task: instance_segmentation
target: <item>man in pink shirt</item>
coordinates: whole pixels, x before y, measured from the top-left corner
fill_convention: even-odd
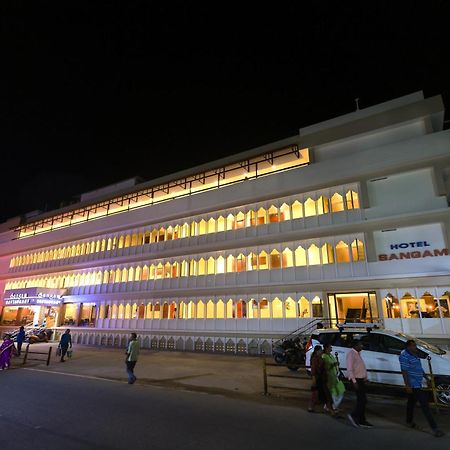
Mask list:
[[[371,428],[373,425],[366,420],[365,413],[365,409],[367,401],[366,394],[366,386],[367,372],[365,364],[360,353],[363,348],[361,341],[352,341],[352,349],[346,354],[346,360],[347,378],[351,381],[356,394],[356,398],[357,398],[355,407],[352,413],[347,415],[351,423],[355,427]]]

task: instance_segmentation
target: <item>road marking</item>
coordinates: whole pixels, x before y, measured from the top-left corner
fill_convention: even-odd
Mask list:
[[[23,368],[23,370],[30,371],[40,372],[45,373],[56,374],[80,378],[97,380],[106,381],[114,383],[118,383],[123,384],[127,383],[126,381],[116,380],[105,378],[93,376],[86,375],[74,374],[64,372],[56,371],[52,371],[39,369],[27,368]]]

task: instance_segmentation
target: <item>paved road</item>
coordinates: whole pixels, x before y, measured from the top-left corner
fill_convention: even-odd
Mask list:
[[[117,382],[56,373],[39,372],[25,369],[0,372],[0,450],[31,449],[35,450],[108,449],[191,449],[195,450],[210,449],[266,449],[277,450],[298,448],[316,450],[328,448],[353,450],[389,448],[404,449],[449,449],[450,438],[437,439],[428,434],[413,431],[377,417],[373,422],[378,426],[373,430],[354,429],[344,420],[339,420],[320,414],[310,414],[299,408],[276,405],[265,399],[258,401],[243,401],[222,396]]]

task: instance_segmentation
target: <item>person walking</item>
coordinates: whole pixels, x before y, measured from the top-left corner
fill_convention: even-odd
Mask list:
[[[335,415],[342,400],[345,392],[345,386],[338,376],[338,364],[337,360],[332,353],[332,346],[329,344],[325,344],[322,357],[324,364],[326,380],[325,384],[326,388],[325,394],[326,398],[326,403],[324,407],[325,411],[329,412],[333,415]]]
[[[64,358],[67,353],[69,346],[72,348],[72,342],[70,333],[70,329],[67,329],[63,335],[61,337],[59,344],[59,346],[61,350],[61,357],[60,362],[65,362]]]
[[[356,394],[356,404],[352,413],[348,414],[348,417],[351,423],[355,427],[371,428],[374,426],[366,420],[365,411],[367,402],[366,391],[367,370],[364,362],[361,356],[361,352],[363,348],[361,341],[353,341],[351,344],[352,348],[346,355],[347,378],[351,381]]]
[[[326,384],[325,377],[324,361],[322,360],[322,356],[323,350],[321,345],[315,345],[313,353],[311,357],[310,367],[312,379],[311,392],[311,397],[310,404],[308,408],[308,412],[315,412],[315,406],[318,404],[324,404],[327,400],[324,389],[326,389],[325,382]],[[328,403],[331,405],[331,402]]]
[[[414,412],[415,404],[419,402],[422,411],[432,430],[435,437],[442,437],[444,434],[438,427],[429,408],[428,395],[426,391],[422,389],[422,382],[423,378],[427,378],[422,366],[418,353],[417,345],[413,339],[406,342],[406,347],[399,356],[401,370],[408,395],[406,418],[407,426],[418,429],[419,428],[414,421]]]
[[[126,355],[126,369],[128,376],[128,384],[134,384],[137,378],[134,374],[134,369],[138,359],[139,353],[139,343],[137,340],[137,333],[131,333],[131,338],[127,348]]]
[[[13,352],[15,351],[14,342],[11,338],[10,334],[5,334],[4,336],[4,340],[1,346],[0,347],[0,370],[5,370],[9,368],[10,366],[10,362]]]
[[[24,326],[21,326],[18,333],[16,337],[17,347],[17,355],[20,356],[23,343],[25,340],[26,335],[25,334]]]

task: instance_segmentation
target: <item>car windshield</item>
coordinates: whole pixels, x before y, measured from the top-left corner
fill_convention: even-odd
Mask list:
[[[401,333],[397,333],[396,336],[401,337],[407,340],[414,340],[418,346],[433,353],[438,355],[442,355],[446,353],[446,352],[437,346],[429,343],[417,338]]]

